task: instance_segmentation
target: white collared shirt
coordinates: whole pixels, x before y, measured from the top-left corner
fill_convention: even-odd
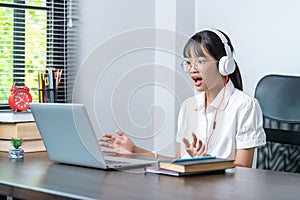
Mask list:
[[[229,80],[226,86],[225,95],[223,101],[222,100],[224,89],[220,91],[218,95],[209,106],[205,109],[205,93],[203,92],[187,99],[182,103],[179,114],[178,123],[178,130],[176,138],[176,141],[181,144],[181,158],[190,157],[188,153],[185,150],[185,145],[182,141],[184,137],[188,138],[191,143],[192,139],[192,133],[194,132],[199,139],[206,145],[209,137],[211,136],[210,142],[208,144],[208,154],[222,158],[235,159],[235,154],[237,149],[243,149],[263,146],[266,142],[266,136],[263,127],[263,123],[262,112],[258,102],[256,99],[239,90],[234,87],[233,83]],[[217,112],[215,123],[215,130],[212,129],[217,106],[222,102]]]

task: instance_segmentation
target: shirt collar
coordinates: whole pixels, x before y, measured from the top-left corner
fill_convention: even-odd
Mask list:
[[[205,105],[205,92],[200,92],[200,93],[196,95],[196,98],[197,108],[201,108],[202,109]]]
[[[223,101],[221,105],[220,106],[219,110],[225,110],[226,107],[228,103],[229,99],[232,94],[234,90],[234,86],[230,79],[226,85],[225,96]],[[218,93],[217,97],[214,100],[208,107],[209,108],[207,109],[212,108],[216,109],[217,107],[220,103],[221,102],[224,90],[224,88]],[[205,92],[201,92],[194,97],[196,97],[197,107],[198,108],[204,108],[205,100]]]
[[[234,86],[230,79],[229,79],[228,83],[226,85],[226,87],[225,87],[221,90],[220,91],[216,97],[213,101],[208,107],[212,107],[217,108],[221,102],[220,108],[219,106],[219,110],[225,110],[226,107],[230,98],[230,97],[232,94],[234,90]],[[224,88],[225,90],[225,94],[223,102],[221,103],[224,93]]]

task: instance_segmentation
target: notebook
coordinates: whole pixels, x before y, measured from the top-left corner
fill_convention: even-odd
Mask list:
[[[100,147],[93,127],[86,109],[83,104],[46,103],[31,103],[30,108],[44,143],[50,160],[61,163],[75,165],[97,168],[106,169],[110,168],[113,169],[149,165],[155,163],[156,161],[110,156],[105,156]]]

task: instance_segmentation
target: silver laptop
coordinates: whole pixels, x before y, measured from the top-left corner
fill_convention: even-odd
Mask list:
[[[155,161],[128,158],[111,156],[105,156],[100,147],[93,127],[86,110],[84,104],[71,104],[49,103],[31,103],[30,106],[33,116],[36,122],[45,146],[50,160],[61,163],[91,167],[104,169],[113,168],[111,169],[140,166],[143,166],[155,163]]]

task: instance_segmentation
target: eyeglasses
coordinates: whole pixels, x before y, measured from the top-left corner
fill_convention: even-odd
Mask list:
[[[219,62],[217,61],[200,61],[200,60],[193,63],[189,61],[186,61],[186,60],[182,62],[181,65],[182,68],[184,72],[190,72],[192,69],[193,66],[198,72],[200,72],[204,71],[205,65],[206,63],[210,63]]]

